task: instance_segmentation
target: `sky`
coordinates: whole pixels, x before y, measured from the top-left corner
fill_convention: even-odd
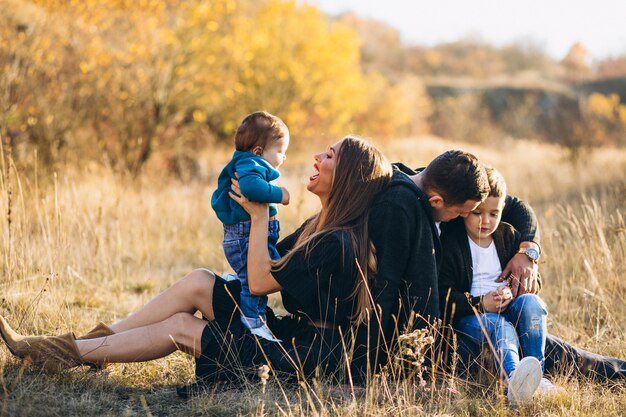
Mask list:
[[[487,42],[499,46],[522,40],[529,40],[538,45],[546,52],[556,58],[563,58],[574,42],[581,42],[588,51],[591,59],[598,59],[626,54],[626,0],[415,0],[302,0],[330,14],[351,11],[363,18],[371,18],[385,22],[398,30],[404,42],[428,46],[443,42],[454,41],[465,37],[478,35]]]

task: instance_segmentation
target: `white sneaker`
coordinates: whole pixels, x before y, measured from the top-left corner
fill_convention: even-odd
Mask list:
[[[555,390],[556,388],[557,387],[548,380],[546,378],[542,378],[538,387],[537,392],[540,394],[545,394]]]
[[[227,274],[222,275],[222,277],[224,280],[229,282],[230,281],[238,280],[238,276],[235,274],[229,273],[225,273]]]
[[[279,339],[275,338],[270,329],[264,324],[261,327],[249,329],[252,334],[264,339],[274,342],[283,342]]]
[[[529,401],[539,386],[543,375],[540,362],[536,358],[528,356],[522,359],[519,363],[517,368],[512,374],[509,379],[507,396],[510,406],[515,407]]]
[[[552,382],[545,378],[542,378],[537,391],[538,395],[544,395],[561,394],[566,392],[564,388],[554,385]]]

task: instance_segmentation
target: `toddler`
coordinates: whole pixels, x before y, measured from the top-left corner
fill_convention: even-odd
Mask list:
[[[278,202],[285,205],[289,204],[289,193],[286,188],[277,186],[273,183],[280,175],[278,169],[285,160],[290,138],[288,128],[281,119],[264,111],[259,111],[249,115],[242,121],[235,134],[235,151],[232,158],[219,175],[217,190],[212,194],[211,204],[219,219],[224,225],[224,251],[229,263],[236,273],[242,285],[240,303],[242,323],[254,334],[267,340],[277,341],[265,324],[266,318],[265,310],[267,303],[267,296],[254,296],[250,294],[247,277],[247,261],[250,226],[250,218],[246,211],[228,195],[231,190],[231,179],[238,179],[241,194],[251,201],[263,203],[269,203],[268,250],[271,258],[275,260],[280,257],[276,249],[279,231],[279,223],[276,218]]]

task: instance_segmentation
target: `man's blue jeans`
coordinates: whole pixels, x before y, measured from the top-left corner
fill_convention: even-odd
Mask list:
[[[492,350],[497,364],[508,377],[516,369],[520,359],[520,348],[522,357],[533,356],[539,360],[543,369],[545,360],[544,356],[547,332],[547,307],[541,298],[533,294],[524,294],[514,299],[502,313],[487,313],[467,316],[460,319],[457,328],[458,332],[466,335],[474,342],[480,345],[489,344]]]
[[[223,245],[225,254],[228,261],[235,272],[242,285],[241,297],[239,305],[241,309],[241,316],[243,324],[249,328],[258,328],[262,326],[266,320],[266,316],[267,296],[255,296],[250,294],[248,283],[247,262],[249,242],[250,222],[242,222],[232,225],[224,225],[224,240]],[[268,249],[271,259],[275,260],[281,258],[276,249],[276,245],[279,235],[280,228],[278,220],[270,220],[268,226]]]

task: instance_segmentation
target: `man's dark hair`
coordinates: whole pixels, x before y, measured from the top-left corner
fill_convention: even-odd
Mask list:
[[[488,196],[490,189],[487,175],[483,166],[473,154],[459,150],[450,150],[436,157],[426,168],[422,174],[423,178],[422,183],[426,192],[433,191],[439,193],[443,198],[445,204],[450,205],[462,204],[469,200],[482,201]]]

